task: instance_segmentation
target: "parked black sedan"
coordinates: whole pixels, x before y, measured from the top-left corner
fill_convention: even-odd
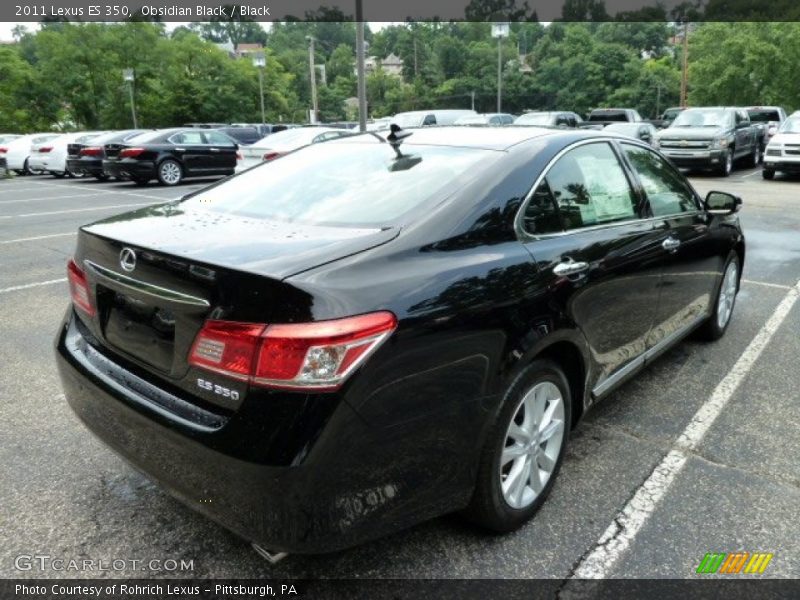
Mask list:
[[[142,186],[155,178],[163,185],[175,186],[186,177],[229,175],[234,172],[239,155],[237,143],[225,134],[215,130],[195,128],[181,128],[155,131],[132,138],[123,144],[112,142],[104,146],[106,157],[102,163],[105,175],[132,180]]]
[[[513,127],[496,130],[451,127],[354,136],[303,148],[176,201],[146,208],[82,227],[68,271],[72,300],[56,338],[56,353],[66,398],[78,416],[99,438],[190,506],[218,520],[263,551],[315,553],[343,548],[458,509],[487,529],[506,532],[520,526],[541,507],[559,470],[572,427],[596,402],[693,331],[711,340],[723,336],[731,319],[746,248],[738,220],[739,198],[719,191],[701,199],[680,172],[652,148],[636,140],[597,132]]]
[[[144,134],[148,130],[126,130],[110,132],[97,137],[86,143],[72,143],[67,145],[67,172],[82,175],[88,175],[102,181],[109,179],[109,175],[104,172],[102,160],[106,157],[105,150],[106,144],[123,144],[134,137]]]

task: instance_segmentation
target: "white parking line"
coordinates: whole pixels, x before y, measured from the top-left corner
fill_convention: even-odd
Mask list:
[[[57,279],[34,283],[10,287],[8,288],[0,289],[0,294],[22,290],[59,283],[66,282],[68,278],[61,278]]]
[[[741,178],[742,179],[752,177],[761,173],[761,171],[760,169],[746,175],[742,175]]]
[[[688,460],[689,454],[696,450],[702,439],[747,375],[796,302],[800,293],[800,280],[785,296],[773,313],[708,399],[697,411],[688,425],[673,444],[671,449],[614,519],[592,548],[580,561],[573,571],[570,580],[591,579],[603,579],[612,575],[612,570],[622,555],[648,520]]]
[[[131,204],[112,205],[98,206],[94,207],[59,211],[32,213],[8,216],[0,216],[0,219],[24,218],[31,217],[55,215],[82,212],[94,211],[108,209],[142,206],[149,206],[155,203],[129,203]]]
[[[60,195],[48,197],[39,197],[26,199],[4,200],[0,200],[0,205],[15,203],[20,203],[50,200],[58,200],[70,198],[88,198],[93,196],[102,195],[102,192],[88,192],[82,194],[68,195],[64,196]]]
[[[781,289],[788,290],[792,289],[792,286],[788,285],[757,281],[742,279],[741,282],[746,284],[763,286]]]
[[[80,184],[79,182],[60,184],[40,182],[30,182],[40,186],[51,187],[81,189],[86,189],[92,192],[112,194],[129,195],[129,196],[151,198],[167,202],[181,197],[183,194],[178,195],[180,196],[166,197],[125,191],[107,187],[101,188],[95,188],[96,183],[90,187]],[[194,190],[187,190],[187,193]],[[174,191],[170,189],[169,191]]]
[[[54,234],[36,236],[24,238],[20,238],[9,240],[4,240],[0,241],[0,245],[5,244],[10,244],[24,242],[34,241],[52,238],[71,236],[77,235],[77,231],[72,231],[74,232]]]

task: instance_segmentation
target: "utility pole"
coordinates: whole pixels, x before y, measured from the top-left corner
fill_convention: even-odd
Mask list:
[[[502,104],[502,40],[509,35],[509,31],[510,27],[508,22],[498,22],[492,24],[492,36],[498,38],[498,51],[497,74],[497,113],[501,112]]]
[[[317,123],[318,119],[318,108],[316,82],[314,49],[315,39],[311,36],[306,36],[309,42],[309,58],[310,80],[312,103],[312,110],[310,122],[313,124]]]
[[[357,91],[359,110],[359,132],[366,132],[367,105],[366,98],[365,68],[364,35],[364,26],[362,0],[356,0],[357,67]]]
[[[264,102],[263,79],[263,73],[266,63],[266,59],[263,54],[259,55],[257,54],[253,56],[253,65],[258,69],[259,77],[260,104],[261,112],[261,123],[265,124],[265,107]]]
[[[688,21],[684,20],[683,25],[683,43],[682,72],[680,95],[680,105],[683,109],[687,107],[688,75]]]
[[[123,79],[128,83],[131,109],[133,125],[134,129],[138,129],[137,121],[133,88],[135,77],[133,68],[128,68],[123,70]]]
[[[414,61],[414,73],[416,79],[418,76],[418,58],[417,47],[416,30],[413,35],[414,35],[413,39]]]
[[[657,92],[656,107],[656,111],[655,118],[658,119],[660,114],[660,106],[661,86],[662,88],[661,83],[657,83]]]
[[[474,90],[470,92],[471,100],[471,108],[474,112],[475,108],[475,92]]]

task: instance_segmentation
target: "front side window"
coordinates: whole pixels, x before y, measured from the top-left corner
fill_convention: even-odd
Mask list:
[[[593,143],[580,146],[566,153],[549,170],[542,185],[534,192],[534,199],[538,194],[540,205],[548,192],[557,209],[559,229],[567,231],[587,227],[631,220],[639,218],[636,197],[614,152],[608,143]],[[552,224],[552,219],[546,218],[545,222]]]
[[[650,206],[652,216],[659,217],[697,211],[698,207],[693,193],[680,174],[656,153],[646,148],[622,143],[622,148],[627,158],[640,180]]]

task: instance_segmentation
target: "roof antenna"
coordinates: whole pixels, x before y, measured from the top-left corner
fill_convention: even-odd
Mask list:
[[[400,146],[407,137],[411,136],[414,132],[402,130],[397,124],[392,123],[390,126],[390,133],[386,138],[394,150],[398,158],[403,158],[404,156],[400,150]]]

